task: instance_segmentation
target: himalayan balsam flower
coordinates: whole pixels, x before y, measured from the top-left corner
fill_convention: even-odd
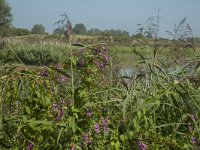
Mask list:
[[[99,66],[100,69],[104,69],[105,67],[105,63],[103,62],[104,63],[100,63]]]
[[[58,78],[59,83],[60,82],[63,82],[67,80],[67,77],[66,77],[62,75],[62,76]]]
[[[94,126],[95,133],[98,134],[100,132],[99,125],[97,122]]]
[[[84,62],[80,61],[77,63],[77,65],[78,69],[82,69],[84,66]]]
[[[91,110],[87,110],[86,114],[89,118],[90,116],[91,118],[92,114]]]
[[[195,145],[199,142],[197,140],[196,137],[192,136],[191,141],[192,144]]]
[[[102,124],[104,129],[104,131],[107,135],[109,133],[108,122],[108,117],[106,117],[106,118],[102,120]]]
[[[197,118],[195,114],[190,114],[190,117],[194,120],[198,119]]]
[[[107,126],[107,122],[108,122],[107,118],[106,118],[102,120],[102,124],[103,126]]]
[[[54,103],[52,105],[52,110],[54,111],[58,108],[58,104]]]
[[[109,57],[107,53],[105,56],[105,61],[108,62],[109,61]]]
[[[57,67],[58,70],[61,70],[62,69],[61,64],[58,64]]]
[[[44,77],[48,77],[48,70],[44,70],[42,73],[43,78]]]
[[[137,144],[139,149],[142,150],[146,150],[147,149],[147,145],[145,143],[138,141]]]
[[[85,133],[83,136],[83,140],[85,144],[89,145],[92,144],[91,139],[90,141],[88,133]]]
[[[74,150],[76,149],[72,146],[70,146],[70,150]]]
[[[33,146],[31,143],[28,143],[27,150],[31,150]]]

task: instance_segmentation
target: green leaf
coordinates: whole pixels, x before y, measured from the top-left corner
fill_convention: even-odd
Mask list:
[[[39,97],[40,99],[40,95],[41,96],[39,91],[35,91],[35,93],[38,99]]]
[[[18,126],[17,131],[18,134],[25,125],[20,125],[22,126]]]
[[[63,130],[65,128],[61,128],[58,135],[57,140],[57,144],[58,144]]]
[[[28,115],[31,115],[31,112],[30,107],[26,106],[25,105],[25,110]]]
[[[119,137],[123,144],[124,143],[127,141],[127,138],[128,140],[127,136],[123,135],[120,135]]]

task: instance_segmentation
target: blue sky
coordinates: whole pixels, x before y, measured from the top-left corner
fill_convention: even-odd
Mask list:
[[[12,13],[14,17],[13,25],[17,27],[31,29],[34,24],[43,24],[47,32],[52,33],[55,28],[54,23],[61,19],[60,14],[66,12],[73,25],[77,23],[84,23],[88,29],[92,28],[107,29],[118,29],[125,30],[133,34],[137,28],[137,24],[141,24],[145,25],[146,20],[150,17],[156,17],[157,13],[156,9],[160,9],[160,37],[166,37],[165,31],[171,31],[174,29],[174,25],[179,23],[185,16],[187,22],[191,27],[195,36],[200,36],[200,0],[7,0],[12,9]]]

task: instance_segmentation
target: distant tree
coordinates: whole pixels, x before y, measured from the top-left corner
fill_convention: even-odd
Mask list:
[[[27,30],[29,29],[19,28],[11,27],[7,33],[7,36],[20,36],[27,35],[31,34],[31,31]]]
[[[96,28],[90,28],[92,29],[88,30],[87,34],[88,32],[88,35],[95,35],[93,36],[97,35],[101,35],[102,33],[102,31],[100,29]]]
[[[35,24],[32,29],[31,32],[34,34],[44,34],[45,32],[45,27],[41,24]]]
[[[21,28],[16,28],[16,32],[17,36],[20,36],[32,34],[30,33],[32,32],[27,29]]]
[[[129,33],[130,32],[124,31],[123,30],[122,35],[125,36],[129,37],[130,36]]]
[[[87,29],[85,25],[82,23],[78,23],[80,24],[75,24],[74,29],[73,27],[73,32],[76,34],[86,34],[87,33]]]
[[[139,23],[140,28],[137,29],[135,36],[137,38],[143,38],[144,36],[144,27],[142,27]]]
[[[11,8],[10,7],[6,1],[4,0],[0,0],[0,36],[6,36],[6,34],[10,28],[12,20]]]

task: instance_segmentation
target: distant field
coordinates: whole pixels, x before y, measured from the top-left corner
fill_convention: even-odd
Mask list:
[[[3,49],[1,49],[0,56],[0,64],[15,63],[23,63],[27,65],[38,66],[54,64],[61,63],[67,63],[69,55],[69,51],[72,49],[75,53],[81,49],[80,47],[70,46],[68,45],[62,36],[40,35],[30,35],[28,36],[14,37],[10,37],[5,39],[7,42],[7,46]],[[134,50],[138,52],[148,59],[149,56],[153,56],[155,47],[154,40],[148,39],[144,40],[144,41],[132,39],[131,38],[127,41],[122,40],[119,42],[113,41],[109,41],[106,39],[97,40],[101,37],[95,36],[96,37],[90,36],[84,36],[79,35],[75,36],[72,36],[72,43],[82,43],[86,45],[95,43],[97,44],[104,43],[109,50],[111,55],[115,56],[118,61],[118,63],[125,67],[135,67],[138,62],[140,57],[134,53]],[[157,41],[158,46],[156,56],[158,58],[166,63],[170,63],[171,59],[175,57],[173,50],[172,41],[168,40],[162,40]],[[179,52],[182,56],[180,57],[195,57],[199,55],[200,51],[200,47],[195,47],[195,51],[191,48],[186,48]]]

